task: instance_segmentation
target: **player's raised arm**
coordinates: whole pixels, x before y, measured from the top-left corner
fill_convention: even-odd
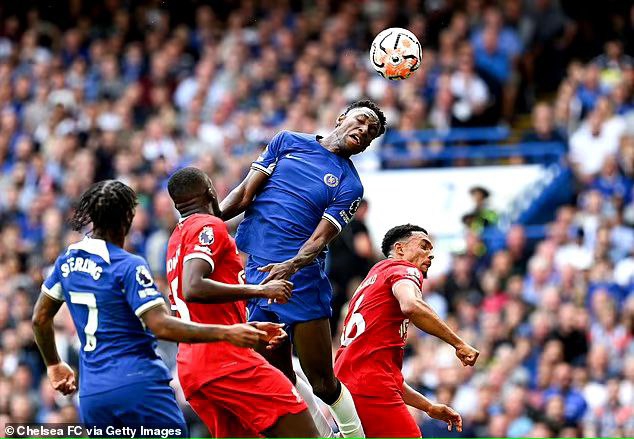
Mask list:
[[[477,350],[466,343],[439,317],[429,305],[423,301],[421,291],[419,287],[414,281],[404,279],[395,283],[392,290],[400,305],[402,313],[409,318],[411,322],[418,328],[426,332],[439,338],[452,346],[456,349],[456,354],[464,366],[473,366],[475,363],[479,354]]]
[[[63,299],[55,299],[42,291],[35,305],[32,320],[35,341],[47,367],[47,374],[54,389],[66,395],[73,393],[76,389],[75,375],[70,366],[61,360],[56,347],[53,320],[63,303]]]
[[[270,176],[258,169],[251,169],[243,181],[233,190],[226,197],[220,204],[221,218],[226,221],[232,219],[245,211],[249,206],[253,200],[259,189]]]
[[[262,153],[251,165],[251,170],[245,178],[220,204],[221,218],[226,221],[242,213],[247,209],[266,180],[271,176],[274,171],[283,148],[283,141],[286,135],[283,130],[274,136]]]
[[[446,422],[448,425],[449,432],[455,426],[457,432],[462,432],[462,418],[457,412],[450,407],[443,404],[434,403],[418,392],[405,382],[403,384],[403,401],[410,406],[426,412],[431,417]]]

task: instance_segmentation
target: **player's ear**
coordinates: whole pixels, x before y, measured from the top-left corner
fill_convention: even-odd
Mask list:
[[[393,251],[395,255],[402,256],[403,252],[403,243],[399,241],[395,243],[393,247]]]
[[[337,119],[335,127],[339,127],[343,121],[345,119],[346,115],[342,113]]]
[[[211,187],[209,187],[207,191],[206,195],[209,201],[213,203],[218,203],[218,198],[217,194],[213,188]]]

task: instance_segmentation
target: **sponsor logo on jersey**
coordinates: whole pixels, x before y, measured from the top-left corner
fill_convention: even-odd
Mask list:
[[[409,267],[407,269],[407,274],[417,279],[420,279],[421,275],[419,268]]]
[[[358,197],[357,199],[353,201],[349,209],[349,213],[352,217],[356,212],[361,202],[361,197]]]
[[[136,281],[142,286],[146,288],[153,286],[154,282],[151,274],[145,266],[141,265],[136,267]]]
[[[323,181],[324,179],[325,184],[330,187],[336,187],[339,183],[339,179],[334,175],[329,173],[325,175]]]
[[[287,153],[285,157],[291,159],[297,160],[300,161],[305,161],[301,158],[296,156],[291,154],[292,153]]]
[[[341,217],[345,222],[346,224],[350,222],[351,218],[347,212],[345,210],[341,210],[339,213]]]
[[[202,231],[200,233],[198,238],[201,245],[208,246],[214,243],[214,233],[212,228],[210,227],[204,227]]]
[[[267,155],[268,150],[268,146],[266,146],[264,150],[262,152],[258,157],[256,160],[256,162],[262,162],[264,160],[266,153]]]
[[[146,288],[144,289],[139,291],[138,293],[140,298],[145,298],[159,295],[160,294],[156,289],[152,288]]]
[[[209,247],[197,245],[196,244],[193,250],[202,252],[206,254],[212,255],[212,252],[210,248],[209,250]]]

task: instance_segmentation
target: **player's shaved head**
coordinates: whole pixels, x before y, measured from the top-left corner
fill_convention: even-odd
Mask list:
[[[206,192],[209,187],[209,180],[206,174],[198,168],[192,167],[187,167],[179,170],[172,175],[168,182],[168,191],[170,196],[175,203],[181,203],[189,200]]]
[[[418,232],[423,232],[426,236],[428,233],[425,229],[419,226],[410,224],[407,224],[394,227],[387,232],[383,239],[381,249],[383,253],[388,258],[390,254],[395,243],[405,240],[412,236],[413,233]]]
[[[212,214],[216,216],[220,216],[221,212],[218,204],[217,195],[209,177],[200,169],[193,167],[186,167],[174,173],[170,178],[168,182],[168,192],[174,203],[176,208],[183,217],[196,213]]]

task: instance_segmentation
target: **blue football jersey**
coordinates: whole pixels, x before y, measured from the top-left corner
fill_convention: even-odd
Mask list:
[[[270,176],[246,212],[237,232],[236,241],[239,249],[252,255],[272,261],[279,262],[294,257],[316,228],[323,217],[341,231],[351,219],[356,211],[363,195],[363,187],[357,172],[350,160],[337,155],[324,148],[314,135],[284,131],[280,131],[270,142],[262,154],[252,165],[252,169],[262,172]]]
[[[111,390],[115,388],[143,381],[172,379],[168,369],[156,352],[156,337],[144,327],[140,317],[146,310],[166,303],[157,289],[145,260],[105,241],[86,237],[81,241],[69,246],[66,252],[59,256],[52,271],[42,286],[42,292],[54,299],[66,302],[81,342],[79,387],[80,397]]]

